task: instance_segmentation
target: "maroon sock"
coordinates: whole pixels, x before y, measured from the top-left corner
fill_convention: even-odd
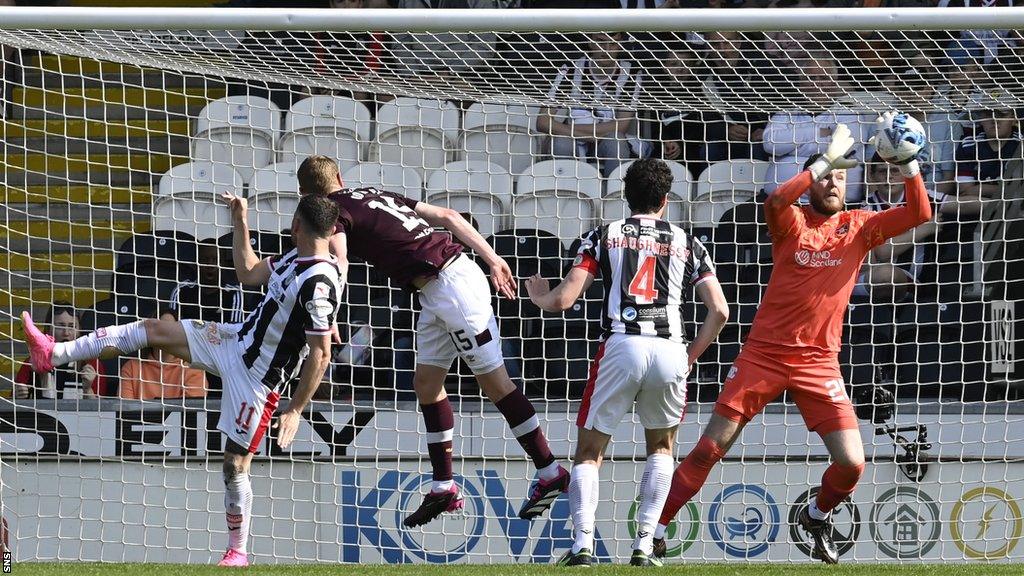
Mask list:
[[[497,401],[495,405],[507,421],[515,437],[538,469],[545,468],[555,461],[532,404],[519,389],[515,389],[503,398]]]
[[[426,405],[420,405],[426,427],[428,451],[432,468],[434,481],[444,481],[453,479],[452,464],[452,442],[454,423],[454,417],[451,405],[447,397],[437,403]]]

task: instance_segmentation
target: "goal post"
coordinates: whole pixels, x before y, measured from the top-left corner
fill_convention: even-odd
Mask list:
[[[581,233],[627,214],[622,179],[632,160],[662,157],[674,174],[666,216],[708,246],[730,304],[730,322],[688,377],[689,405],[678,434],[677,461],[693,447],[750,326],[771,272],[772,254],[760,202],[826,144],[835,123],[850,125],[863,167],[850,171],[846,197],[850,208],[873,209],[901,203],[898,179],[872,158],[875,114],[893,107],[918,117],[930,137],[923,171],[937,217],[910,236],[873,252],[851,301],[840,359],[846,390],[857,406],[869,464],[858,490],[835,514],[844,562],[1019,562],[1024,556],[1024,411],[1018,346],[1022,295],[1024,9],[510,10],[395,10],[0,8],[0,207],[0,506],[5,546],[17,561],[209,562],[224,544],[218,381],[194,377],[173,360],[138,356],[33,377],[22,369],[27,353],[17,319],[24,309],[47,322],[55,336],[174,311],[180,318],[238,322],[262,296],[233,277],[229,217],[219,193],[246,195],[255,251],[266,257],[288,248],[298,162],[316,152],[337,159],[345,185],[378,187],[462,212],[522,279],[537,273],[556,282],[572,264]],[[467,368],[456,364],[446,384],[455,406],[455,474],[466,495],[466,511],[410,531],[400,525],[431,481],[423,425],[412,387],[418,306],[415,297],[357,260],[350,270],[331,367],[290,451],[277,450],[272,431],[253,460],[254,517],[250,550],[258,562],[553,562],[571,543],[571,519],[565,498],[532,524],[515,517],[535,473],[500,414],[481,395]],[[809,544],[795,521],[828,464],[826,451],[785,397],[757,417],[669,531],[671,562],[811,562]],[[526,299],[494,300],[508,372],[533,401],[557,458],[571,457],[577,413],[600,337],[600,282],[564,315],[543,314]],[[616,430],[602,472],[596,554],[616,562],[628,558],[645,451],[642,428],[633,416]],[[684,320],[691,337],[703,315],[700,305],[689,305]],[[807,249],[807,265],[829,266],[833,255]]]

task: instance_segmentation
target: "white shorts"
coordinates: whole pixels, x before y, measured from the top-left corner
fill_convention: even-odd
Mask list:
[[[685,407],[688,366],[686,345],[658,337],[615,333],[602,343],[594,360],[577,419],[577,426],[612,435],[635,401],[635,411],[644,429],[664,429],[679,425]]]
[[[422,308],[417,325],[417,363],[449,369],[456,358],[461,356],[474,374],[486,374],[500,367],[503,363],[497,324],[492,309],[490,284],[479,266],[464,255],[460,255],[435,278],[426,284],[420,291],[419,300]]]
[[[232,441],[252,453],[257,451],[269,425],[271,417],[276,409],[280,394],[250,376],[243,359],[237,336],[238,325],[188,320],[181,322],[187,338],[191,359],[191,367],[201,369],[221,378],[223,387],[218,428]]]

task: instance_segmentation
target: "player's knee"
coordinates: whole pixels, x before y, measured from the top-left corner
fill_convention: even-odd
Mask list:
[[[696,445],[687,458],[693,460],[693,463],[702,468],[711,468],[724,457],[725,451],[715,440],[705,435],[701,437]]]
[[[862,474],[866,464],[865,458],[863,454],[858,455],[845,455],[845,456],[835,460],[835,463],[846,470],[849,475],[854,476],[859,479]]]
[[[222,470],[226,482],[230,482],[235,476],[243,475],[247,472],[244,461],[240,458],[229,456],[224,459]]]

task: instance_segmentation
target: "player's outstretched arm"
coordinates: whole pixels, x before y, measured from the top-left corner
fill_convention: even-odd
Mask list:
[[[866,222],[862,229],[870,246],[877,246],[889,239],[900,235],[930,220],[933,215],[931,204],[921,175],[917,155],[907,160],[899,161],[895,158],[882,158],[887,162],[897,166],[904,177],[905,204],[874,214],[872,218]],[[883,137],[883,132],[892,125],[894,112],[886,112],[879,116],[876,122],[879,133],[875,139]],[[921,141],[917,154],[924,148],[925,143]]]
[[[527,279],[525,283],[531,301],[541,309],[548,312],[561,312],[571,307],[593,282],[594,277],[592,273],[582,267],[573,267],[557,287],[551,289],[548,280],[538,274]]]
[[[478,231],[464,219],[460,213],[452,209],[435,206],[422,202],[418,202],[415,207],[415,212],[432,226],[445,228],[483,259],[490,269],[491,282],[497,291],[506,298],[515,298],[517,290],[517,283],[507,263],[499,256],[495,252]]]
[[[729,319],[729,307],[720,284],[716,277],[710,275],[694,288],[696,292],[708,311],[707,315],[695,337],[688,347],[688,365],[691,366],[703,353],[717,337]]]
[[[250,237],[247,219],[247,199],[226,193],[221,196],[229,205],[232,217],[233,227],[233,245],[232,256],[237,278],[243,284],[253,286],[261,286],[266,285],[271,275],[271,271],[269,263],[258,258],[250,245]]]
[[[330,361],[331,336],[327,333],[307,334],[307,343],[309,347],[309,354],[304,361],[300,374],[300,379],[288,407],[280,415],[277,426],[278,430],[277,438],[278,444],[282,449],[287,448],[294,438],[302,412],[310,401],[325,373]]]

